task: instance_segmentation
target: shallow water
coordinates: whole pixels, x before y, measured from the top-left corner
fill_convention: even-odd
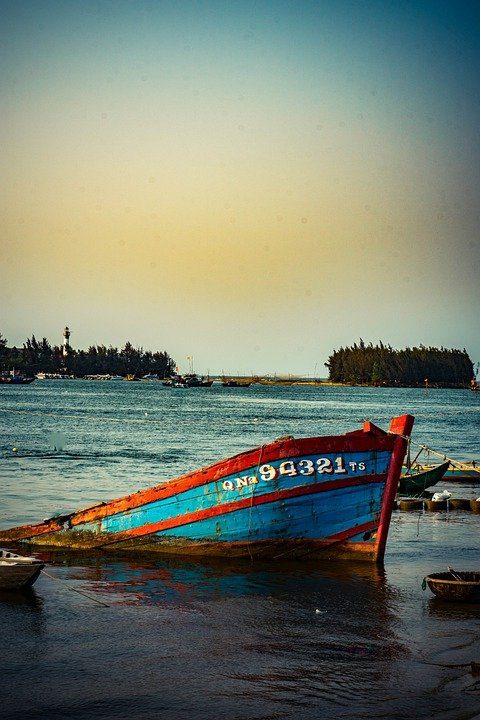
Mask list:
[[[0,636],[2,640],[0,697],[2,718],[206,718],[446,718],[464,719],[480,714],[480,677],[471,674],[470,661],[480,662],[480,605],[443,604],[421,588],[423,576],[450,566],[462,569],[479,569],[480,517],[467,512],[433,513],[394,513],[383,572],[364,564],[227,564],[96,555],[42,554],[53,563],[47,570],[55,579],[41,576],[30,595],[0,595]],[[2,424],[0,480],[3,491],[0,527],[41,519],[56,510],[69,510],[145,487],[284,434],[303,435],[338,433],[354,429],[365,416],[385,428],[392,415],[409,411],[416,416],[414,439],[458,459],[479,459],[480,397],[467,391],[432,391],[353,388],[277,387],[169,389],[158,383],[102,383],[75,381],[38,381],[27,387],[1,388],[0,413]],[[480,493],[480,487],[447,485],[458,496]],[[63,450],[54,450],[52,440],[63,445]]]

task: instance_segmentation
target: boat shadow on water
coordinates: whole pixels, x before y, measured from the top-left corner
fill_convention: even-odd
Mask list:
[[[365,660],[392,659],[404,656],[409,652],[396,635],[396,591],[388,583],[383,569],[365,562],[303,562],[285,561],[275,563],[240,559],[204,558],[200,561],[168,557],[152,559],[151,555],[133,557],[120,554],[106,556],[101,553],[61,550],[41,553],[42,560],[47,563],[49,575],[60,581],[58,591],[65,597],[65,588],[76,591],[109,607],[154,607],[171,617],[186,614],[201,617],[226,612],[229,622],[244,624],[246,631],[278,634],[279,624],[322,627],[322,650],[344,659],[361,654]],[[335,628],[344,627],[348,641],[337,637]],[[37,590],[41,591],[48,579],[44,577]],[[369,608],[368,618],[364,612],[365,606]],[[48,593],[55,590],[51,582]],[[288,632],[298,632],[292,626]]]
[[[428,604],[428,612],[430,616],[440,619],[453,620],[473,620],[477,621],[480,616],[480,601],[467,603],[463,602],[447,602],[439,598],[434,597],[429,599]]]
[[[0,590],[0,603],[3,607],[8,606],[21,608],[22,607],[29,608],[32,610],[42,610],[44,603],[43,599],[30,587],[17,590]]]
[[[81,589],[103,599],[110,604],[159,604],[194,603],[205,600],[238,597],[287,597],[314,612],[320,602],[323,611],[336,604],[344,604],[350,598],[356,605],[360,596],[369,604],[377,605],[381,615],[387,611],[381,607],[390,605],[389,597],[395,592],[387,583],[384,568],[368,563],[343,561],[338,563],[305,560],[301,563],[287,560],[274,562],[257,560],[253,563],[245,559],[203,558],[199,560],[174,557],[153,557],[149,553],[136,555],[134,560],[130,554],[73,551],[62,549],[37,553],[49,567],[49,573],[65,582],[79,582]]]
[[[60,638],[68,658],[74,645],[77,654],[91,659],[92,631],[104,658],[105,646],[122,658],[122,649],[136,680],[144,675],[146,661],[158,660],[159,653],[177,668],[177,657],[181,662],[181,681],[187,671],[211,677],[222,662],[221,684],[235,694],[241,684],[252,706],[265,706],[265,716],[272,716],[271,694],[284,699],[290,709],[295,706],[296,716],[314,717],[312,712],[302,715],[302,703],[313,703],[331,717],[344,717],[334,712],[350,706],[353,696],[358,709],[345,717],[380,717],[371,708],[371,686],[377,684],[382,698],[381,717],[404,717],[410,703],[416,702],[417,687],[402,688],[398,672],[411,679],[418,666],[404,630],[404,596],[386,570],[365,562],[271,562],[219,559],[198,560],[125,554],[60,549],[37,552],[58,584],[42,576],[34,592],[12,598],[5,611],[14,614],[15,632],[25,633],[25,614],[38,624],[35,634],[43,633],[41,645],[26,638],[45,665],[41,651],[49,638]],[[422,669],[427,668],[432,685],[438,668],[425,665],[422,658]],[[65,589],[81,590],[87,596],[80,600]],[[293,697],[284,696],[286,684],[291,684]],[[433,612],[439,605],[432,599],[428,607]],[[468,619],[463,606],[457,619]],[[236,716],[228,698],[229,717]],[[99,601],[105,608],[88,601],[88,596]],[[69,630],[64,636],[65,618],[69,618]],[[69,691],[74,698],[79,691],[76,685]],[[395,715],[391,708],[401,708],[402,715]],[[207,696],[207,702],[215,704],[214,696]],[[71,623],[76,630],[70,639]],[[118,672],[118,658],[112,667]],[[41,624],[45,614],[50,622]],[[158,672],[165,673],[165,662]],[[175,706],[173,695],[168,701]]]

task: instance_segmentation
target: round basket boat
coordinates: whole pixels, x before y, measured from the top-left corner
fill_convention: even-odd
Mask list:
[[[464,602],[480,600],[480,572],[465,572],[461,571],[454,575],[450,572],[436,573],[429,575],[425,579],[431,591],[438,597],[444,600],[459,602]]]

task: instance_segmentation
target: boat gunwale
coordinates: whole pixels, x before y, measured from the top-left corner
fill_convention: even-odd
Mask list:
[[[461,571],[462,574],[467,575],[474,575],[478,577],[478,580],[464,580],[450,579],[444,576],[452,575],[450,572],[442,573],[433,573],[424,577],[427,583],[430,581],[434,583],[438,583],[451,585],[459,587],[462,586],[474,586],[480,588],[480,571]]]
[[[165,481],[153,487],[140,490],[134,493],[94,505],[74,512],[70,517],[70,523],[74,525],[99,519],[126,510],[130,510],[155,501],[173,496],[185,491],[219,480],[229,475],[244,471],[256,466],[277,460],[294,458],[309,454],[346,452],[391,451],[396,437],[383,432],[375,437],[379,445],[372,448],[371,437],[365,437],[362,430],[361,435],[354,438],[356,443],[352,444],[352,435],[289,439],[282,441],[276,441],[216,462],[213,464]],[[328,446],[320,450],[316,444],[320,440]],[[363,447],[358,446],[359,439],[362,443]],[[283,448],[279,450],[281,443]]]

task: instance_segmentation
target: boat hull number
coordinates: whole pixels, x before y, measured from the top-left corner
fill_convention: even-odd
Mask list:
[[[288,477],[322,475],[336,475],[353,474],[366,471],[366,462],[345,461],[344,457],[340,456],[332,460],[325,457],[320,457],[316,459],[287,460],[279,463],[278,467],[270,464],[264,464],[259,466],[256,474],[240,476],[234,479],[228,479],[222,482],[223,490],[229,491],[258,484],[260,482],[269,482],[284,476]]]

